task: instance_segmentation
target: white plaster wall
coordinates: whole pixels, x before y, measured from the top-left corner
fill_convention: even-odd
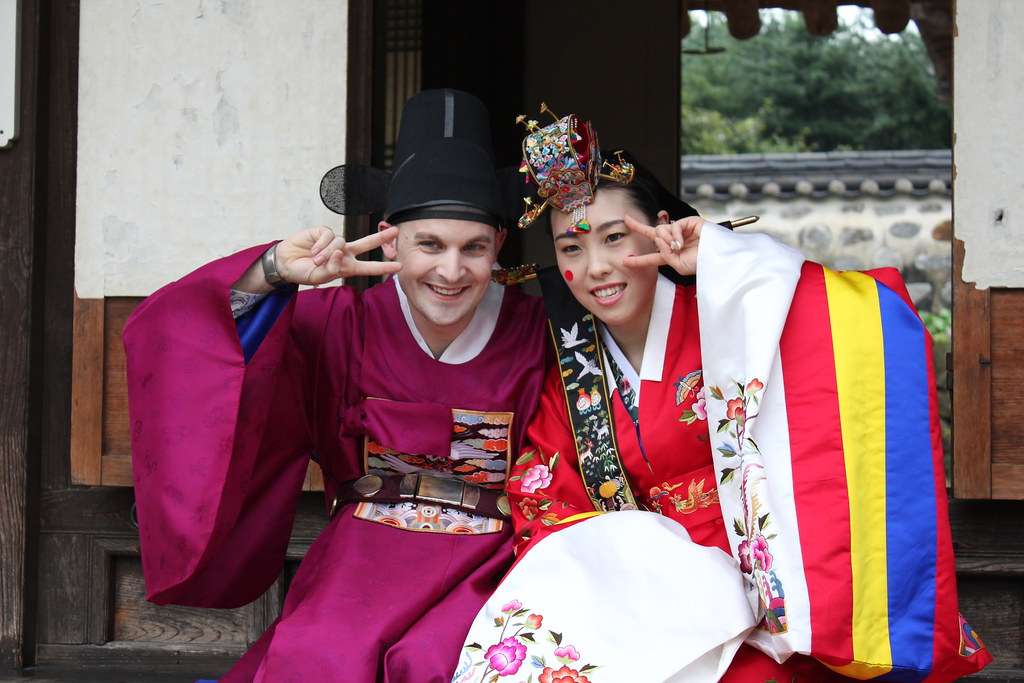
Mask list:
[[[81,6],[76,257],[75,289],[81,298],[145,295],[211,259],[321,223],[340,229],[341,219],[324,208],[318,197],[319,180],[326,169],[344,161],[347,51],[347,2],[343,0],[307,0],[295,3],[272,0],[86,0]]]
[[[1024,287],[1024,126],[1021,121],[1024,108],[1024,41],[1019,40],[1024,31],[1024,3],[1020,0],[960,0],[956,5],[956,30],[954,34],[954,194],[956,198],[954,221],[956,235],[965,242],[964,280],[985,288],[995,286]]]

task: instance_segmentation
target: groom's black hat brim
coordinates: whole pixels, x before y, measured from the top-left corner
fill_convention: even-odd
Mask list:
[[[327,172],[321,182],[320,192],[322,201],[330,210],[343,215],[361,215],[379,213],[390,223],[425,217],[442,217],[483,222],[493,225],[505,224],[508,204],[495,170],[488,115],[483,103],[472,95],[454,89],[424,91],[410,99],[404,107],[395,152],[394,171],[390,172],[369,166],[349,164],[336,167]]]

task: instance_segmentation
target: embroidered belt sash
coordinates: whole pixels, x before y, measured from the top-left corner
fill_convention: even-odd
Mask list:
[[[589,497],[596,510],[606,511],[638,508],[620,459],[604,371],[603,348],[593,316],[573,297],[556,268],[546,268],[538,272],[549,322],[549,326],[559,365],[581,474]]]

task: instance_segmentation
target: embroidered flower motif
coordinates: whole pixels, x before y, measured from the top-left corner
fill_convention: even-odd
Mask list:
[[[518,600],[512,600],[504,605],[501,609],[502,612],[508,614],[516,611],[522,608],[522,603]]]
[[[762,569],[766,571],[770,570],[772,566],[773,558],[769,550],[769,545],[764,535],[758,534],[754,540],[751,550],[754,557],[760,564]]]
[[[589,678],[576,670],[565,665],[556,670],[549,667],[544,668],[538,679],[540,683],[590,683]]]
[[[538,502],[531,498],[525,498],[520,500],[518,504],[524,517],[528,520],[533,520],[540,512]]]
[[[564,663],[571,661],[577,661],[580,656],[575,647],[571,645],[564,645],[566,646],[559,647],[554,650],[554,656]]]
[[[526,657],[527,648],[514,637],[509,637],[489,647],[485,654],[485,659],[492,669],[500,676],[507,676],[516,674]]]
[[[696,393],[697,399],[691,408],[698,420],[707,421],[707,414],[705,392],[703,386],[697,394]]]
[[[748,393],[755,393],[763,389],[764,385],[761,381],[756,378],[752,378],[746,385],[745,390]]]
[[[752,573],[753,568],[753,560],[749,540],[744,540],[739,543],[738,550],[741,571],[746,574]]]
[[[495,683],[502,677],[517,674],[528,655],[533,666],[543,671],[536,680],[530,673],[530,680],[535,680],[539,683],[592,683],[586,675],[598,667],[592,664],[586,664],[577,668],[572,668],[581,657],[580,653],[573,645],[563,644],[563,633],[552,630],[547,631],[547,637],[541,639],[539,630],[544,622],[544,617],[524,607],[519,599],[512,599],[502,607],[502,614],[495,617],[493,621],[495,629],[501,629],[496,638],[498,642],[485,649],[476,642],[469,642],[464,647],[462,661],[452,683]],[[547,664],[552,658],[558,661],[562,668],[553,668]],[[529,614],[521,623],[517,619],[525,614]],[[476,624],[470,634],[477,630]]]
[[[520,481],[521,490],[525,493],[533,493],[550,485],[552,481],[552,477],[548,466],[543,464],[537,464],[532,466],[524,472]]]
[[[726,415],[728,419],[735,419],[745,417],[745,401],[741,398],[735,398],[727,401]]]

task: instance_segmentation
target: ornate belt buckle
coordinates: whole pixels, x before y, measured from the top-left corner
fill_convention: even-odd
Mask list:
[[[459,480],[443,478],[425,475],[420,475],[416,497],[419,499],[457,507],[462,505],[465,484]]]

